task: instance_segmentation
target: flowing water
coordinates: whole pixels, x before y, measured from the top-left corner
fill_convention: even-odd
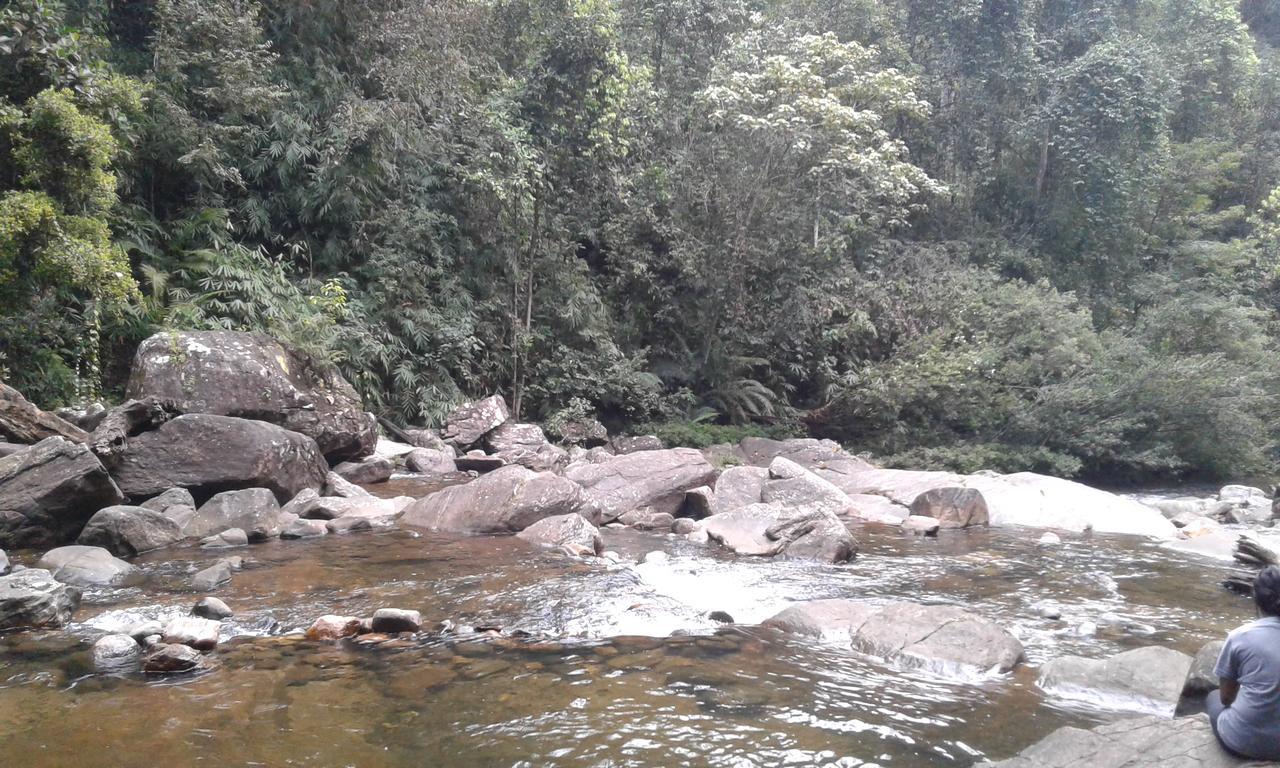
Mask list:
[[[606,529],[606,546],[620,554],[619,562],[582,563],[510,538],[456,538],[396,530],[241,548],[247,564],[218,594],[235,609],[209,673],[165,679],[94,674],[88,647],[94,637],[147,619],[186,614],[195,597],[185,589],[191,573],[228,553],[187,548],[139,557],[147,583],[126,589],[89,591],[70,631],[0,636],[0,757],[13,766],[251,765],[256,766],[962,766],[1011,755],[1062,725],[1091,725],[1120,715],[1058,700],[1035,687],[1033,667],[1058,654],[1100,656],[1155,643],[1191,653],[1249,618],[1250,604],[1216,586],[1225,569],[1133,538],[1070,537],[1058,548],[1038,548],[1029,530],[965,531],[924,540],[872,527],[858,532],[863,554],[847,567],[722,557],[670,536]],[[900,598],[960,605],[1004,624],[1024,642],[1029,663],[1010,675],[951,678],[895,669],[847,650],[751,627],[796,600],[827,597]],[[412,641],[322,643],[303,641],[295,633],[321,614],[368,615],[379,606],[419,609],[428,625],[449,619],[461,629]],[[1060,605],[1062,620],[1040,619],[1035,606],[1046,601]],[[720,627],[706,617],[709,610],[727,611],[739,624]]]

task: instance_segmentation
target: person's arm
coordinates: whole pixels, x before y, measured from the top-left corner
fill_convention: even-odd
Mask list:
[[[1219,686],[1219,693],[1220,699],[1224,707],[1230,707],[1236,699],[1239,692],[1240,686],[1238,681],[1222,679]]]

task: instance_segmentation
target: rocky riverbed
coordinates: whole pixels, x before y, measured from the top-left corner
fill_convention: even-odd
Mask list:
[[[1258,489],[1227,488],[1210,499],[1124,498],[1054,478],[887,471],[820,440],[753,440],[703,451],[665,447],[646,437],[609,439],[597,423],[570,425],[557,435],[511,420],[500,397],[459,408],[442,431],[398,430],[381,437],[348,386],[263,336],[167,333],[140,349],[128,404],[59,418],[4,392],[0,432],[36,444],[8,446],[0,463],[0,663],[0,754],[22,756],[25,765],[121,765],[137,759],[275,765],[965,765],[1016,757],[1022,764],[1161,764],[1149,743],[1184,745],[1192,765],[1234,765],[1205,740],[1203,719],[1178,719],[1213,682],[1205,669],[1217,639],[1251,616],[1251,603],[1219,586],[1235,569],[1235,540],[1247,533],[1268,553],[1271,501]],[[1207,557],[1191,545],[1209,534],[1232,545]]]

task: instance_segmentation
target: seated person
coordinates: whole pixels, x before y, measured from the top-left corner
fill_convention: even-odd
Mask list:
[[[1270,566],[1260,572],[1254,581],[1254,597],[1259,618],[1231,632],[1215,667],[1215,673],[1220,681],[1220,688],[1209,693],[1206,706],[1217,739],[1230,752],[1241,757],[1258,760],[1280,760],[1280,567]]]

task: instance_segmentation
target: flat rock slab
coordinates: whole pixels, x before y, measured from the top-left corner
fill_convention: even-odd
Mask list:
[[[852,600],[833,599],[810,601],[794,605],[765,621],[764,625],[795,634],[819,637],[829,641],[849,642],[855,650],[880,657],[899,666],[928,669],[940,673],[1006,672],[1014,668],[1024,657],[1023,646],[1011,633],[991,621],[953,606],[919,604],[907,602],[874,603]]]
[[[995,763],[984,763],[978,768],[1245,768],[1276,767],[1280,764],[1244,760],[1230,756],[1218,745],[1206,715],[1171,720],[1157,717],[1132,719],[1104,725],[1088,730],[1072,727],[1061,728],[1013,758]]]

